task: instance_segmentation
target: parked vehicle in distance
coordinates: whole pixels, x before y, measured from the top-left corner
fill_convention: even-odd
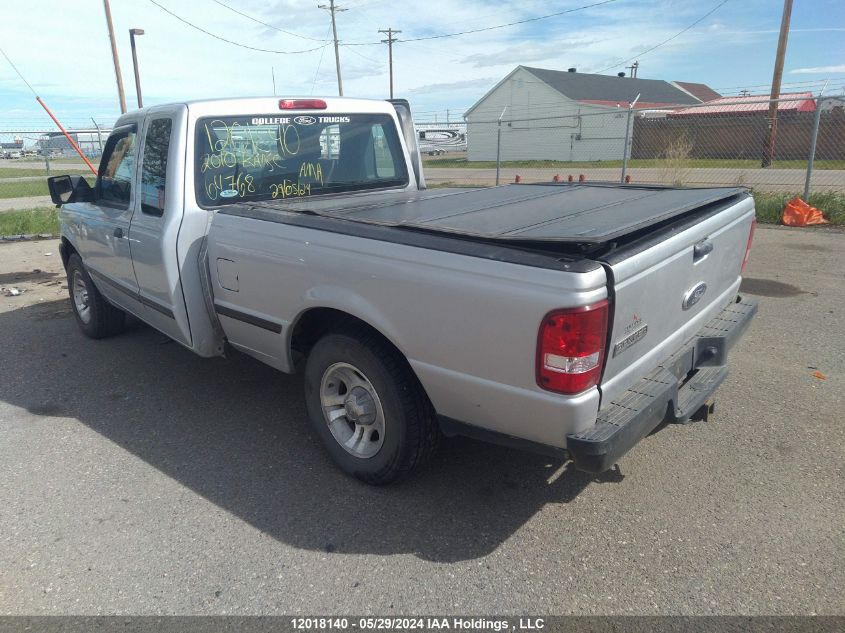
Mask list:
[[[95,339],[121,332],[128,311],[203,357],[219,356],[230,346],[284,372],[303,371],[308,419],[334,461],[346,472],[372,484],[384,484],[413,471],[433,453],[442,434],[461,434],[570,457],[580,469],[604,471],[662,422],[683,422],[707,412],[713,393],[727,373],[727,352],[753,318],[757,304],[737,296],[754,229],[754,201],[743,188],[691,189],[621,185],[543,183],[468,190],[427,190],[408,102],[340,98],[255,98],[200,101],[154,106],[122,115],[108,138],[93,189],[82,177],[58,176],[47,179],[54,202],[61,207],[61,252],[75,318],[83,333]]]
[[[466,123],[452,124],[426,124],[420,123],[415,126],[417,133],[420,152],[431,156],[444,155],[449,152],[467,152]]]

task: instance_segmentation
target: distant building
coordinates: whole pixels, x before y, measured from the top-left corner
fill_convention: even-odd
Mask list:
[[[680,106],[698,104],[704,100],[694,95],[693,87],[711,90],[702,84],[684,84],[685,89],[666,81],[583,73],[518,66],[495,86],[465,113],[467,125],[468,161],[496,160],[498,120],[503,111],[501,154],[502,160],[533,160],[542,159],[568,161],[617,160],[622,158],[626,132],[628,104],[639,96],[636,110],[672,110]]]
[[[821,111],[826,113],[836,111],[841,115],[845,106],[845,96],[833,96],[831,97],[823,97],[820,102]]]
[[[99,129],[82,129],[68,130],[68,133],[86,156],[96,157],[100,155],[102,144],[104,145],[111,129],[103,128]],[[48,132],[39,139],[39,149],[45,152],[60,152],[64,154],[77,154],[65,136],[60,132]]]
[[[770,126],[770,102],[767,95],[743,95],[714,99],[698,106],[688,106],[668,111],[652,112],[647,116],[636,116],[633,128],[631,157],[638,159],[657,159],[666,157],[667,150],[674,145],[683,147],[687,158],[700,159],[761,160],[768,151],[767,145]],[[781,93],[777,102],[778,124],[774,154],[776,160],[806,160],[810,149],[812,133],[817,110],[816,99],[811,92]],[[845,102],[842,97],[829,97],[820,100],[816,154],[819,159],[842,160],[845,156],[845,114],[842,107]]]
[[[430,155],[439,154],[444,154],[448,152],[464,152],[467,148],[466,134],[467,130],[465,123],[414,123],[418,136],[418,142],[421,153]]]
[[[722,97],[712,100],[708,100],[704,105],[695,107],[678,109],[667,116],[671,118],[680,117],[710,117],[768,115],[770,104],[766,96],[755,95],[757,96],[742,96]],[[781,94],[778,101],[777,108],[779,114],[814,112],[816,108],[814,95],[810,92],[786,93]]]
[[[0,143],[0,158],[19,158],[23,152],[23,139],[17,138],[12,142],[4,142]]]
[[[673,81],[671,84],[702,102],[706,102],[721,98],[722,95],[704,84],[687,82]]]

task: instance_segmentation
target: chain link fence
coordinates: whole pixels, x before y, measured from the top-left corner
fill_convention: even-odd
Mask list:
[[[452,135],[446,154],[423,155],[426,179],[430,186],[484,186],[512,182],[584,181],[683,186],[742,186],[750,188],[758,199],[758,211],[769,204],[768,213],[776,215],[790,196],[801,195],[830,215],[845,221],[845,96],[814,97],[806,93],[786,96],[774,102],[756,97],[730,97],[694,106],[672,107],[613,107],[576,104],[519,111],[519,115],[481,110],[463,124],[435,125],[441,135],[447,127]],[[88,170],[64,137],[54,130],[4,126],[0,120],[0,212],[50,208],[45,177],[55,173],[88,174]],[[92,120],[92,126],[70,129],[70,133],[95,165],[111,127]],[[773,134],[770,110],[774,104],[779,112]]]
[[[16,225],[26,226],[27,222],[12,221],[10,212],[22,212],[46,215],[54,208],[49,197],[46,180],[49,175],[70,174],[91,175],[90,171],[63,135],[54,129],[6,125],[0,119],[0,228],[4,229],[0,234],[13,233]],[[92,125],[68,129],[71,136],[90,160],[96,165],[111,127],[92,120]]]
[[[433,186],[484,186],[512,182],[584,181],[683,186],[743,186],[753,190],[759,207],[771,206],[767,213],[778,213],[788,198],[797,195],[825,203],[822,210],[845,222],[845,96],[817,97],[807,94],[787,95],[776,101],[754,97],[730,97],[694,106],[633,108],[568,105],[561,114],[550,113],[547,106],[540,116],[510,116],[506,108],[499,118],[489,110],[467,120],[467,153],[424,158],[426,181]],[[771,108],[777,107],[776,125],[772,126]]]

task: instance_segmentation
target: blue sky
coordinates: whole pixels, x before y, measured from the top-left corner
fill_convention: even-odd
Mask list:
[[[690,30],[649,54],[638,54],[672,36],[718,5],[721,0],[614,0],[607,4],[543,20],[456,37],[394,44],[396,96],[409,98],[419,120],[456,118],[518,64],[593,72],[608,68],[607,75],[624,70],[622,60],[639,58],[641,78],[703,82],[725,94],[737,94],[743,87],[760,94],[770,82],[782,7],[781,0],[730,0]],[[145,104],[209,97],[271,95],[274,69],[278,95],[336,95],[334,51],[323,43],[330,35],[329,16],[311,0],[155,0],[173,13],[218,36],[257,48],[287,51],[318,48],[302,54],[265,53],[234,46],[191,28],[148,0],[110,0],[129,107],[136,103],[128,31],[135,26],[147,32],[137,39]],[[15,19],[0,23],[0,45],[59,118],[72,126],[90,124],[91,116],[108,125],[119,114],[114,75],[101,0],[31,0],[16,7]],[[483,28],[583,6],[597,0],[494,2],[483,0],[428,0],[414,3],[388,0],[337,0],[346,10],[337,14],[345,95],[380,98],[388,96],[387,50],[377,29],[390,27],[401,30],[400,39]],[[845,3],[841,0],[795,0],[784,78],[785,90],[818,89],[820,80],[830,78],[829,94],[845,92]],[[5,60],[0,57],[0,130],[49,125],[49,120]],[[276,28],[267,27],[225,8],[222,3]]]

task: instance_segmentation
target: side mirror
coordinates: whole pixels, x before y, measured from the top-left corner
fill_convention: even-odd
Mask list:
[[[94,200],[94,191],[83,176],[78,176],[62,175],[47,178],[48,187],[52,201],[57,207],[67,203],[78,202],[90,202]]]

